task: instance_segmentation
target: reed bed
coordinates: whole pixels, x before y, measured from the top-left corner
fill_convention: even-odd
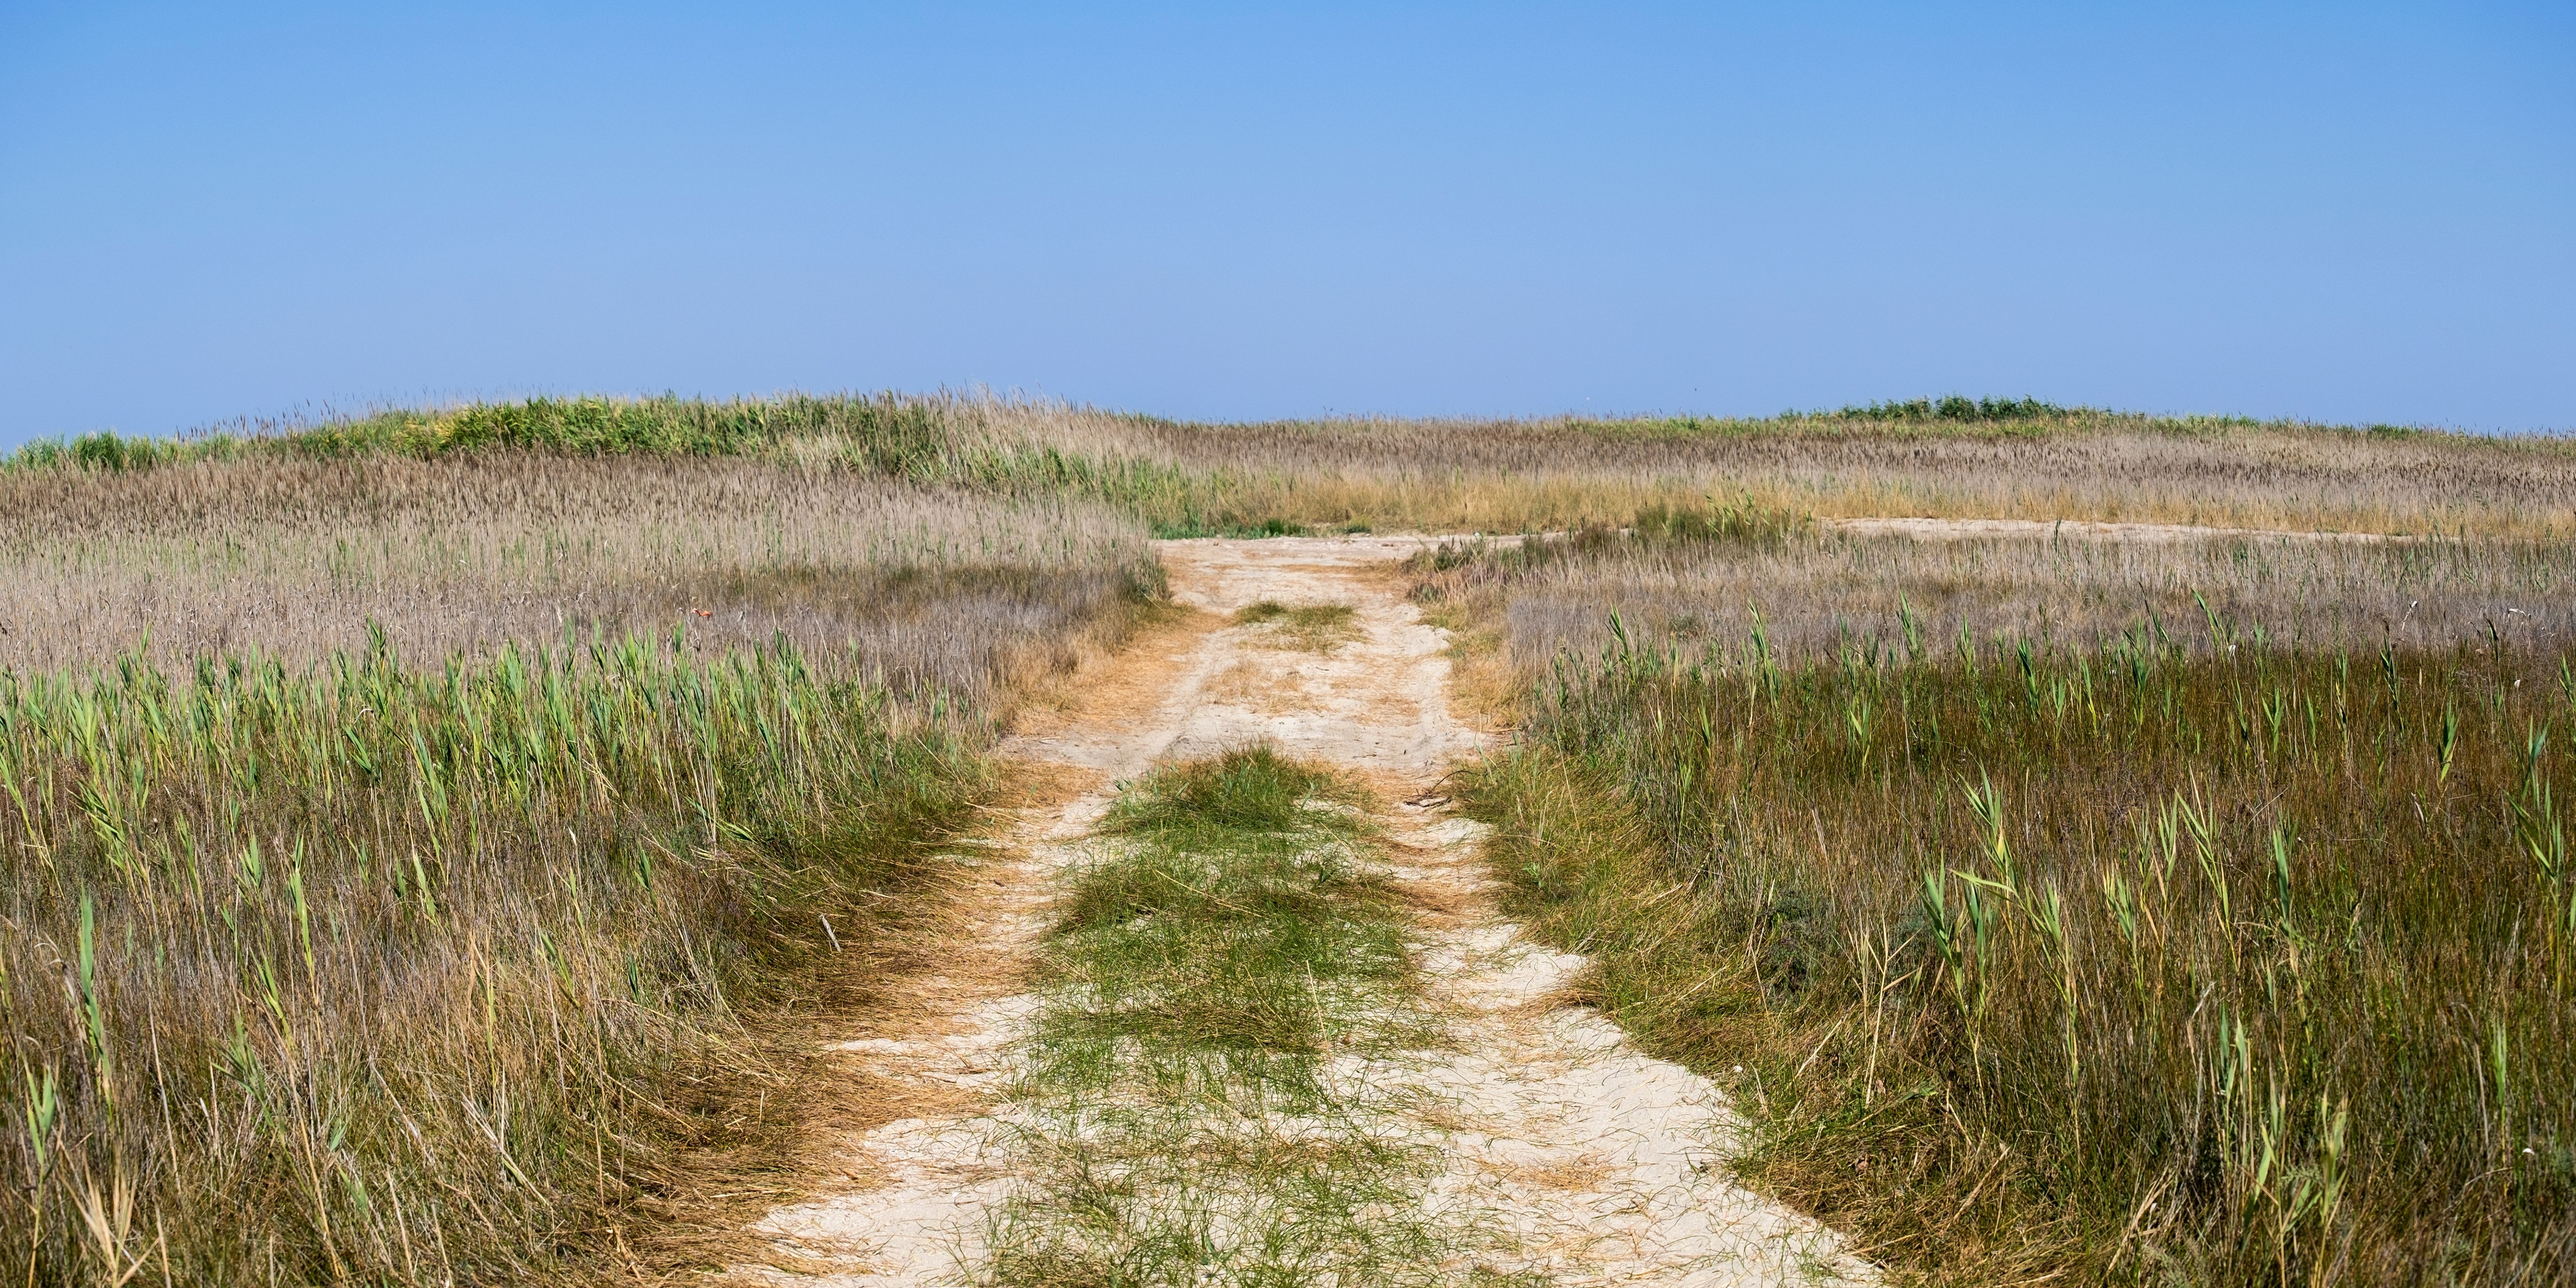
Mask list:
[[[2570,906],[2563,845],[2576,454],[2570,443],[1945,401],[1753,420],[1320,421],[1206,426],[979,394],[533,400],[254,426],[163,442],[93,435],[0,460],[0,1009],[6,1247],[32,1282],[586,1282],[721,1261],[710,1175],[767,1201],[804,1101],[789,1082],[816,1010],[867,1004],[872,929],[945,880],[936,842],[966,824],[990,773],[979,747],[1016,692],[1115,635],[1160,585],[1144,537],[1378,528],[1573,535],[1444,551],[1418,566],[1422,597],[1519,696],[1527,737],[1471,789],[1522,915],[1600,962],[1600,1000],[1652,1046],[1731,1081],[1765,1128],[1750,1174],[1874,1239],[1886,1260],[1967,1282],[2060,1272],[2099,1282],[2542,1282],[2571,1277]],[[1976,540],[1925,545],[1820,531],[1817,515],[2116,519],[2401,535],[2386,542]],[[1098,1261],[1033,1208],[1018,1250],[1087,1273]]]
[[[2549,650],[2576,646],[2576,546],[2556,541],[2439,538],[2398,542],[2331,541],[2289,536],[2139,542],[2086,537],[1922,541],[1900,536],[1847,536],[1760,506],[1739,505],[1711,511],[1648,509],[1625,532],[1597,528],[1526,543],[1458,543],[1417,563],[1417,599],[1446,606],[1461,626],[1490,623],[1509,657],[1537,666],[1567,650],[1594,655],[1616,629],[1642,648],[1755,640],[1781,660],[1832,657],[1850,645],[1917,660],[2003,640],[2092,645],[2144,624],[2189,647],[2209,648],[2213,619],[2225,619],[2253,646],[2446,648],[2462,641]]]
[[[831,1013],[874,1005],[879,929],[938,900],[951,868],[935,851],[993,784],[983,747],[1014,695],[1114,637],[1159,585],[1139,524],[1079,501],[942,491],[828,457],[550,454],[507,445],[447,454],[217,452],[120,468],[81,464],[0,474],[0,1029],[0,1084],[11,1102],[0,1157],[18,1198],[0,1208],[0,1276],[27,1283],[591,1283],[720,1262],[754,1205],[792,1189],[807,1119],[833,1098],[796,1084]]]
[[[2490,604],[2563,588],[2564,552],[2515,546],[2196,548],[1884,547],[1719,516],[1685,539],[1612,535],[1525,552],[1454,552],[1424,592],[1459,613],[1471,599],[1525,683],[1523,744],[1477,771],[1469,799],[1496,828],[1495,866],[1540,934],[1595,956],[1597,1001],[1650,1046],[1729,1083],[1760,1129],[1747,1177],[1852,1229],[1889,1263],[1939,1282],[2543,1284],[2576,1275],[2576,889],[2564,853],[2576,655],[2559,616],[2514,635],[2487,623]],[[1560,628],[1588,584],[1597,634]],[[1517,578],[1557,607],[1516,617]],[[2384,621],[2392,581],[2425,610]],[[1951,633],[1950,609],[2000,630]]]

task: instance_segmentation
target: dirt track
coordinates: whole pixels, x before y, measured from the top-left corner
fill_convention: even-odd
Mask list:
[[[1606,1019],[1564,1000],[1583,961],[1527,943],[1496,912],[1476,855],[1479,825],[1450,815],[1435,787],[1450,766],[1484,744],[1449,708],[1445,640],[1404,600],[1392,565],[1425,539],[1358,537],[1160,543],[1176,602],[1197,611],[1191,620],[1155,631],[1082,683],[1063,711],[1037,716],[1003,748],[1031,777],[1067,784],[1012,818],[1003,848],[983,863],[990,892],[961,931],[955,968],[918,982],[919,1009],[840,1046],[850,1073],[920,1105],[919,1112],[848,1139],[842,1191],[772,1213],[758,1228],[773,1244],[768,1266],[740,1268],[744,1279],[848,1286],[973,1283],[989,1215],[1013,1189],[1011,1043],[1033,1006],[1019,970],[1041,934],[1054,877],[1075,857],[1121,781],[1154,765],[1265,738],[1292,754],[1332,762],[1376,787],[1391,804],[1397,871],[1426,909],[1416,940],[1449,1038],[1389,1075],[1412,1081],[1390,1100],[1415,1106],[1403,1128],[1437,1141],[1450,1168],[1424,1195],[1425,1205],[1474,1209],[1501,1247],[1488,1261],[1559,1284],[1736,1285],[1874,1278],[1830,1230],[1735,1185],[1722,1161],[1737,1149],[1740,1123],[1717,1087],[1677,1066],[1638,1054]],[[1359,637],[1324,653],[1282,649],[1259,628],[1227,625],[1225,615],[1262,599],[1356,607]]]

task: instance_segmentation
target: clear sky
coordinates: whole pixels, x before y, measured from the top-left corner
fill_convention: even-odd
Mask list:
[[[982,385],[1181,416],[1239,418],[1328,413],[1767,412],[1954,391],[2134,408],[2516,429],[2576,427],[2576,4],[2503,4],[974,6],[61,4],[0,0],[0,443],[100,428],[163,434],[240,415],[542,392],[731,393]]]

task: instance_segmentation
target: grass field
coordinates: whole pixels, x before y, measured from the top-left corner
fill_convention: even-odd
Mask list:
[[[2559,803],[2576,787],[2564,741],[2576,725],[2567,550],[2537,543],[1900,543],[1823,535],[1788,517],[1736,510],[1522,548],[1457,548],[1418,562],[1418,593],[1521,689],[1522,744],[1478,771],[1469,790],[1519,910],[1553,940],[1598,961],[1597,1001],[1654,1048],[1729,1083],[1764,1133],[1746,1175],[1854,1230],[1884,1258],[1942,1282],[2357,1283],[2542,1283],[2576,1270],[2576,1117],[2570,1107],[2576,908]]]
[[[1455,632],[1468,694],[1520,729],[1516,748],[1466,775],[1518,915],[1596,962],[1596,999],[1645,1043],[1726,1083],[1761,1130],[1746,1176],[1853,1231],[1899,1272],[1947,1282],[2544,1283],[2576,1276],[2576,1070],[2568,1064],[2576,926],[2561,810],[2576,785],[2576,453],[2567,442],[1933,401],[1772,418],[1194,424],[1003,398],[885,396],[545,401],[412,410],[155,442],[101,435],[25,448],[0,463],[0,1052],[2,1277],[38,1282],[581,1282],[687,1273],[793,1182],[802,1069],[817,1016],[870,1007],[874,936],[946,888],[940,841],[973,825],[1012,706],[1118,638],[1160,587],[1147,536],[1409,529],[1565,536],[1450,546],[1412,569],[1418,601]],[[1311,769],[1251,759],[1177,769],[1133,792],[1046,963],[1056,1098],[1121,1081],[1318,1108],[1298,1071],[1409,988],[1379,890],[1315,855],[1367,849]],[[1089,1190],[1074,1150],[999,1241],[1021,1281],[1182,1272],[1187,1229]],[[1855,538],[1826,520],[1888,515],[2178,522],[2362,534],[2386,541]],[[1342,1217],[1419,1166],[1400,1152],[1309,1161],[1313,1210],[1243,1203],[1188,1219],[1298,1220],[1396,1262],[1420,1230],[1353,1231]],[[1265,602],[1241,620],[1276,647],[1330,652],[1351,633],[1346,608]],[[1149,1098],[1109,1127],[1137,1143],[1173,1126]],[[1251,1196],[1275,1158],[1220,1177]],[[1317,982],[1271,997],[1291,959]]]

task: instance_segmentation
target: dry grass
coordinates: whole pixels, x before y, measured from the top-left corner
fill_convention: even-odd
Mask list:
[[[1012,500],[910,487],[844,467],[748,459],[560,458],[510,452],[418,460],[386,454],[339,461],[207,461],[140,472],[49,471],[0,475],[0,662],[24,674],[95,662],[150,641],[146,656],[169,665],[203,654],[258,648],[300,665],[337,650],[365,651],[375,622],[404,657],[483,656],[505,641],[532,644],[681,630],[700,653],[771,644],[781,636],[809,652],[851,653],[898,687],[929,682],[980,700],[1004,663],[1044,652],[1051,666],[1104,605],[1156,584],[1138,525],[1092,505],[1039,498]]]
[[[984,397],[543,402],[416,411],[173,445],[92,439],[0,465],[0,1022],[0,1080],[18,1103],[0,1153],[22,1196],[0,1219],[31,1280],[340,1281],[588,1280],[720,1260],[741,1214],[793,1190],[814,1114],[863,1123],[871,1112],[794,1095],[817,1024],[863,1028],[938,938],[949,836],[992,782],[980,744],[1005,706],[1120,634],[1157,583],[1142,536],[1337,528],[1581,532],[1519,553],[1453,551],[1422,570],[1490,697],[1611,641],[1617,663],[1552,675],[1527,757],[1500,763],[1481,794],[1529,916],[1603,959],[1602,997],[1661,1048],[1702,1063],[1741,1049],[1771,1135],[1758,1175],[1922,1264],[1976,1278],[2076,1264],[2094,1277],[2385,1279],[2436,1261],[2462,1282],[2564,1271],[2565,998],[2534,983],[2542,898],[2493,859],[2532,837],[2563,752],[2515,757],[2569,639],[2570,445],[2021,409],[1959,424],[1876,411],[1767,421],[1180,423]],[[2443,535],[2372,547],[2244,540],[2156,547],[1836,538],[1771,513],[2097,519]],[[2147,879],[2129,830],[2179,793],[2222,820],[2204,884],[2159,882],[2153,914],[2191,931],[2114,951],[2104,872]],[[2013,897],[1903,918],[1927,867],[1979,876],[1957,784],[1996,765],[2032,821]],[[1259,629],[1327,649],[1340,627],[1285,608]],[[1979,926],[1992,955],[1933,961],[1934,930]],[[2265,887],[2269,827],[2317,864]],[[2313,1099],[2360,1107],[2331,1161]],[[2429,1178],[2439,1201],[2403,1207],[2387,1177]],[[2042,891],[2074,892],[2055,932],[2032,920]],[[2227,1151],[2260,1138],[2279,1164],[2258,1176]]]
[[[921,846],[961,824],[983,780],[968,723],[907,708],[783,649],[707,662],[632,643],[579,656],[503,653],[495,663],[413,672],[382,653],[303,672],[212,663],[176,679],[134,663],[91,679],[0,680],[0,842],[11,866],[0,904],[7,1085],[24,1100],[0,1156],[27,1199],[0,1213],[10,1246],[44,1282],[114,1281],[146,1258],[187,1282],[592,1280],[622,1253],[651,1264],[671,1219],[698,1209],[710,1170],[751,1182],[794,1129],[800,1043],[782,1042],[780,1016],[854,1004],[867,975],[836,969],[831,917],[863,952],[877,900],[937,876]]]
[[[1300,709],[1312,701],[1300,676],[1293,671],[1284,673],[1244,660],[1237,663],[1210,679],[1206,692],[1210,700],[1270,714],[1280,714]]]

